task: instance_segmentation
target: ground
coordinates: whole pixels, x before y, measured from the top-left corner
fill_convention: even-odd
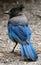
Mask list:
[[[38,54],[38,60],[36,61],[30,61],[26,60],[20,56],[20,54],[13,53],[15,54],[9,53],[1,53],[0,60],[0,65],[41,65],[41,54]]]
[[[20,54],[20,48],[19,43],[17,46],[15,50],[15,53],[10,53],[12,50],[14,46],[14,43],[10,40],[8,36],[7,25],[8,20],[9,16],[7,15],[0,14],[0,65],[41,65],[41,4],[37,5],[39,4],[35,5],[37,4],[33,5],[35,4],[27,4],[26,7],[27,13],[25,10],[24,12],[27,17],[28,22],[30,27],[32,31],[31,41],[38,55],[38,57],[37,61],[29,61],[23,58],[22,57]]]

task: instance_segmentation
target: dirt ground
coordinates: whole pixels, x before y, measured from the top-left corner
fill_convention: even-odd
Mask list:
[[[31,41],[33,45],[36,50],[37,54],[38,52],[38,57],[37,61],[29,61],[26,59],[22,58],[22,56],[20,54],[20,48],[19,43],[17,46],[14,53],[10,53],[12,50],[14,46],[14,43],[10,40],[8,36],[7,25],[8,20],[9,16],[7,15],[0,14],[0,65],[41,65],[41,4],[37,5],[39,4],[35,5],[37,4],[33,5],[35,4],[28,4],[24,7],[26,7],[27,13],[26,11],[24,12],[27,17],[28,22],[30,27],[31,27],[32,32]]]

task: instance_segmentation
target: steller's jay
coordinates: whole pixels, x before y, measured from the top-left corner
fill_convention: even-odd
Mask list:
[[[5,11],[5,14],[9,14],[10,18],[9,18],[7,26],[8,30],[8,33],[9,37],[11,40],[16,42],[16,44],[12,51],[13,53],[13,51],[19,42],[21,50],[21,54],[24,58],[25,57],[30,60],[36,60],[38,57],[36,52],[34,48],[33,47],[32,43],[30,41],[31,36],[32,32],[30,29],[30,28],[27,23],[27,19],[25,15],[20,13],[21,11],[22,13],[22,10],[24,7],[21,3],[21,5],[15,8],[13,8],[9,11]]]

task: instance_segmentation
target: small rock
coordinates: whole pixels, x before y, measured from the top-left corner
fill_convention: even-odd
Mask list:
[[[4,56],[4,54],[2,53],[0,53],[0,57]]]

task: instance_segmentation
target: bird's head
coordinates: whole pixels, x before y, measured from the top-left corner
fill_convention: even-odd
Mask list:
[[[24,7],[22,3],[21,5],[16,6],[15,8],[11,8],[10,10],[4,12],[4,14],[8,14],[10,17],[11,18],[17,16],[19,13],[20,11],[21,13]]]

